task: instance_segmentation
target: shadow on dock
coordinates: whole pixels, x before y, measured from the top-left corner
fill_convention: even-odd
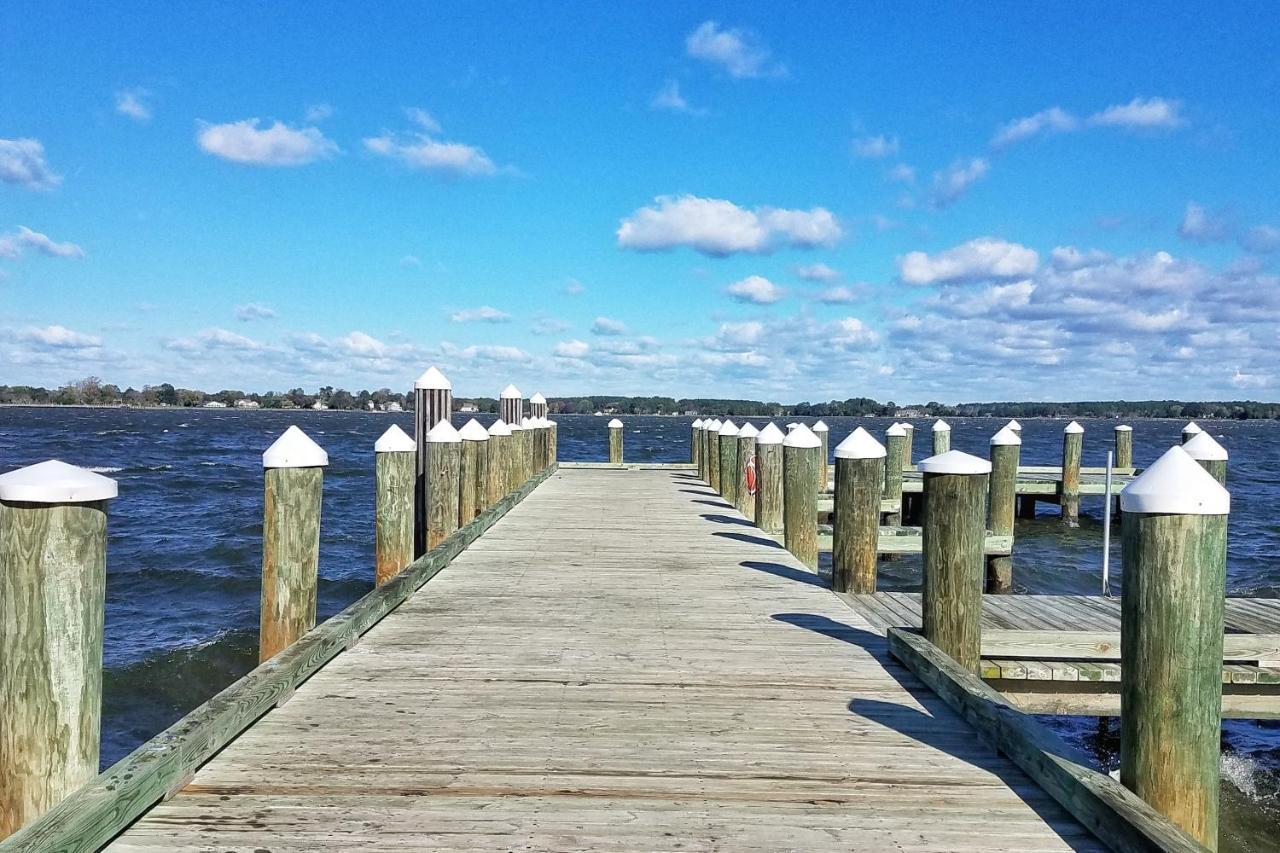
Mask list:
[[[711,535],[719,537],[727,538],[751,544],[761,545],[777,549],[781,549],[783,546],[772,539],[735,532],[719,531],[714,531]]]
[[[722,524],[745,526],[755,528],[754,523],[744,518],[736,518],[724,515],[707,513],[703,513],[700,517],[706,520]]]
[[[786,579],[826,589],[831,585],[818,575],[804,570],[772,562],[756,561],[744,561],[739,564],[747,568],[771,574]],[[801,614],[782,614],[771,617],[783,621],[789,621],[782,616],[803,616],[812,620],[822,618]]]

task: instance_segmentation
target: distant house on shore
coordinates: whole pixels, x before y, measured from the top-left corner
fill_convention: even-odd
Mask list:
[[[246,398],[242,398],[234,401],[234,407],[238,409],[251,410],[259,409],[261,405],[257,401]]]
[[[323,411],[329,409],[328,405],[323,402],[317,399],[311,406],[310,408],[317,411]]]
[[[210,400],[203,404],[202,408],[213,409],[223,409],[227,408],[226,404],[222,402],[214,400]]]
[[[396,413],[403,412],[403,407],[397,402],[390,402],[384,406],[384,411],[391,413]]]
[[[471,402],[467,402],[461,404],[458,408],[458,412],[463,413],[478,413],[479,409],[477,405]]]
[[[895,412],[895,417],[921,418],[926,416],[926,414],[923,410],[914,408],[907,408],[905,409],[897,409]]]

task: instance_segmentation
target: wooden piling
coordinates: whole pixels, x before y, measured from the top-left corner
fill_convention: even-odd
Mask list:
[[[426,512],[427,545],[428,551],[436,547],[459,527],[461,452],[461,438],[458,431],[446,420],[437,424],[427,435]]]
[[[1133,436],[1132,427],[1127,425],[1117,425],[1114,430],[1115,450],[1114,467],[1120,469],[1133,469]]]
[[[507,493],[517,490],[523,483],[522,468],[523,429],[519,423],[507,424],[510,433],[507,444],[506,457]]]
[[[608,446],[609,462],[615,464],[622,464],[624,460],[624,425],[622,421],[615,418],[608,423]]]
[[[737,442],[737,478],[735,507],[749,520],[755,520],[757,486],[756,457],[756,441],[759,431],[753,424],[746,423],[739,430]]]
[[[522,484],[532,477],[535,473],[534,456],[534,447],[536,439],[536,425],[531,418],[526,417],[521,419],[521,455],[520,459],[521,479]]]
[[[513,428],[519,425],[524,416],[523,393],[511,383],[500,392],[500,416],[503,421]]]
[[[315,625],[323,472],[328,463],[328,455],[296,426],[290,426],[263,455],[264,479],[264,503],[262,579],[260,615],[260,662],[264,662],[289,646]]]
[[[883,498],[893,502],[894,509],[889,511],[885,522],[890,525],[899,525],[902,519],[903,475],[902,459],[905,453],[907,433],[902,424],[894,423],[886,432],[886,456],[884,466],[884,477]]]
[[[783,451],[784,433],[771,421],[756,437],[756,478],[757,484],[755,518],[756,525],[764,532],[775,535],[783,533]]]
[[[1226,482],[1228,461],[1228,452],[1207,432],[1202,432],[1193,436],[1183,447],[1189,456],[1214,477],[1219,484],[1225,486]]]
[[[737,495],[738,473],[737,467],[738,429],[732,420],[726,418],[719,431],[720,475],[720,485],[719,494],[730,504],[735,506]]]
[[[719,441],[719,430],[723,423],[717,419],[713,419],[707,429],[707,443],[708,471],[709,475],[708,484],[718,494],[720,490],[720,464]]]
[[[943,420],[939,419],[933,425],[931,431],[932,435],[933,455],[940,455],[947,452],[951,449],[951,427]]]
[[[1005,426],[990,438],[990,458],[991,466],[987,520],[986,527],[994,535],[1013,537],[1015,528],[1015,514],[1016,492],[1021,440],[1017,433]],[[1012,579],[1013,563],[1011,555],[990,555],[986,557],[986,593],[1005,594],[1012,592]]]
[[[835,448],[835,477],[832,551],[833,587],[834,591],[860,594],[876,592],[880,507],[887,450],[862,427],[858,428]]]
[[[461,440],[459,483],[459,527],[467,524],[487,508],[489,448],[489,436],[487,431],[476,419],[471,419],[458,433]]]
[[[979,674],[981,600],[983,584],[986,501],[991,464],[985,460],[954,450],[919,462],[924,487],[922,624],[925,637],[964,668]]]
[[[1022,429],[1022,425],[1015,419],[1009,422],[1006,426],[1017,435],[1020,440]]]
[[[811,429],[821,442],[819,457],[820,462],[818,483],[820,492],[825,492],[831,480],[829,434],[829,428],[823,420],[818,420]]]
[[[692,464],[696,466],[701,474],[701,459],[700,446],[702,423],[701,417],[693,421],[690,427],[690,460]]]
[[[488,428],[489,446],[486,486],[486,502],[490,507],[507,495],[511,480],[509,456],[511,429],[500,417]]]
[[[391,425],[375,443],[375,585],[379,586],[393,578],[414,559],[414,503],[416,472],[416,442],[396,425]]]
[[[1077,527],[1079,523],[1080,473],[1084,428],[1077,422],[1073,421],[1064,429],[1062,459],[1062,468],[1059,495],[1062,519],[1069,527]]]
[[[914,426],[907,422],[901,422],[900,426],[902,427],[905,433],[905,440],[903,446],[903,453],[902,466],[904,470],[913,470],[913,463],[914,453],[913,449],[914,439]]]
[[[415,496],[415,557],[421,555],[427,548],[424,523],[425,507],[426,434],[439,422],[450,418],[452,410],[452,384],[436,367],[431,366],[414,382],[416,459]]]
[[[783,460],[783,524],[784,546],[802,563],[815,571],[818,564],[817,510],[820,440],[809,428],[801,424],[784,438],[782,450]]]
[[[558,464],[558,423],[548,419],[548,448],[549,446],[548,460],[549,466]]]
[[[0,474],[0,841],[38,817],[99,773],[103,633],[107,535],[107,502],[117,496],[117,484],[104,476],[54,460]]]
[[[1189,421],[1183,428],[1181,432],[1181,443],[1184,445],[1197,435],[1204,431],[1195,421]]]
[[[1211,850],[1217,849],[1226,547],[1230,495],[1180,447],[1173,447],[1121,492],[1124,581],[1121,614],[1121,782]]]

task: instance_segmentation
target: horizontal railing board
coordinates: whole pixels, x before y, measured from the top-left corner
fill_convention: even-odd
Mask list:
[[[1120,659],[1121,632],[1058,630],[988,630],[983,631],[981,647],[983,657],[1000,658],[1076,659],[1113,661]],[[1280,634],[1225,634],[1223,660],[1230,661],[1280,660]]]

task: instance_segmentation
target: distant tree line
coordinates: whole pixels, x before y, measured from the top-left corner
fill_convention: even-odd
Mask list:
[[[735,399],[609,396],[549,397],[547,406],[552,414],[625,414],[648,415],[701,414],[765,417],[867,417],[952,416],[1136,418],[1221,419],[1280,419],[1280,404],[1250,401],[1194,402],[1173,401],[1004,402],[945,404],[936,402],[907,406],[860,397],[842,401],[782,403]],[[124,389],[91,376],[51,389],[22,385],[0,385],[0,404],[137,406],[141,407],[198,407],[212,401],[231,407],[243,399],[263,409],[309,408],[318,402],[334,410],[384,409],[394,403],[406,410],[413,409],[413,392],[397,392],[387,389],[352,391],[323,385],[314,394],[297,387],[286,392],[257,393],[226,389],[215,392],[178,388],[169,383]],[[455,398],[455,408],[492,414],[500,411],[498,398]]]

